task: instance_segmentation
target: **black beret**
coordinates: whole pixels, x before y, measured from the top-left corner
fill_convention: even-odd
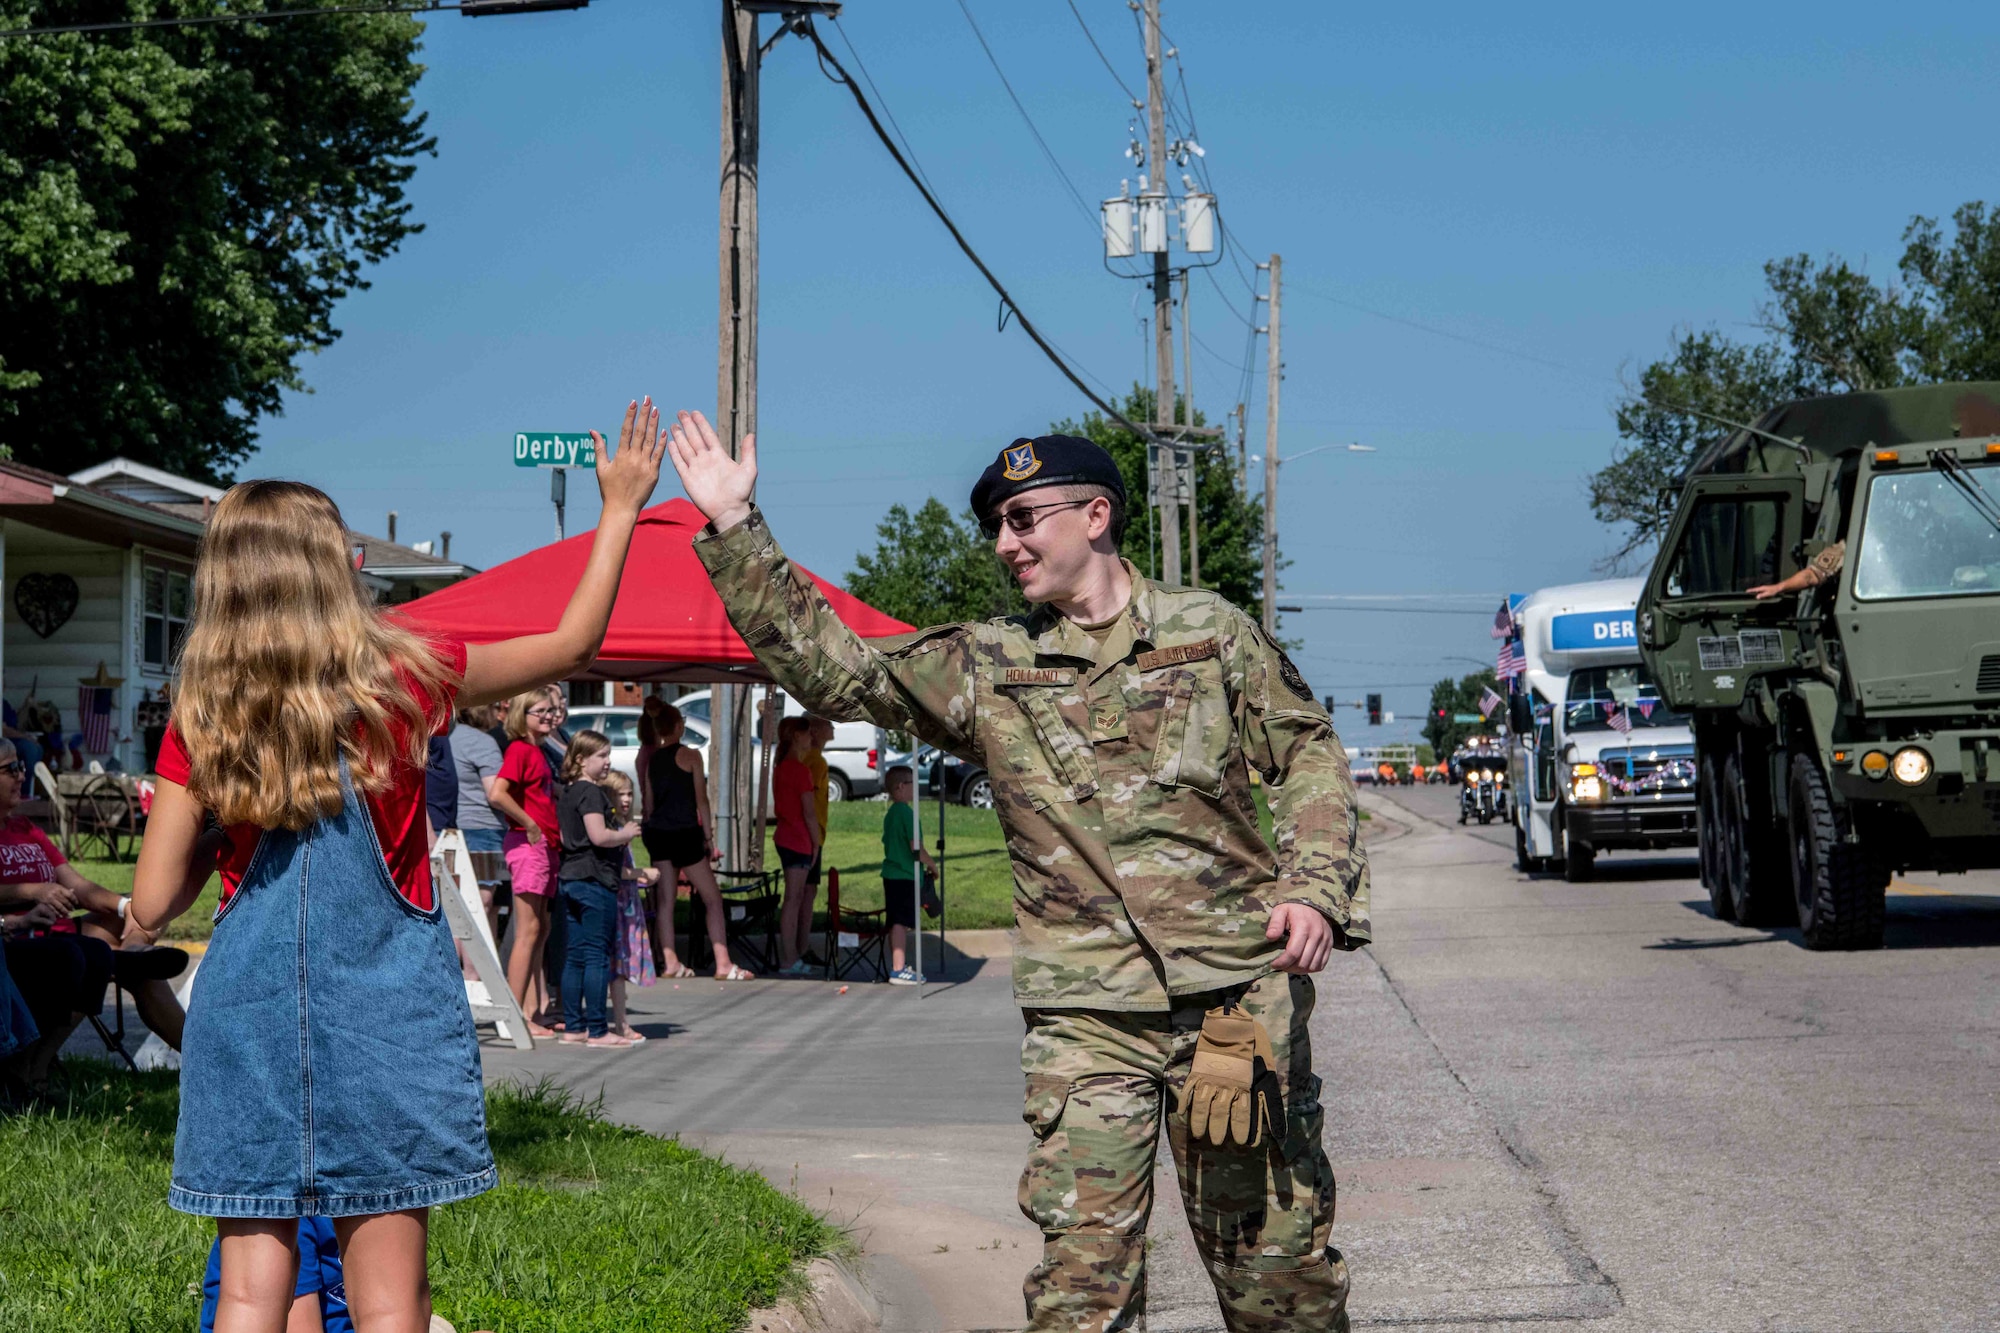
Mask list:
[[[1051,435],[1016,439],[984,471],[971,492],[973,514],[984,519],[1009,497],[1036,488],[1054,485],[1089,484],[1103,486],[1124,502],[1126,493],[1121,471],[1108,452],[1090,440],[1070,435]]]

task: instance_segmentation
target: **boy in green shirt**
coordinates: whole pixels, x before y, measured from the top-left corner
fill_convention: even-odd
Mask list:
[[[916,862],[921,861],[925,870],[934,877],[938,871],[933,857],[915,844],[915,827],[912,803],[914,785],[912,768],[897,764],[884,776],[889,803],[884,819],[882,834],[884,857],[881,869],[887,918],[891,926],[891,974],[888,981],[893,985],[917,985],[921,979],[907,963],[908,932],[917,927],[917,905]]]

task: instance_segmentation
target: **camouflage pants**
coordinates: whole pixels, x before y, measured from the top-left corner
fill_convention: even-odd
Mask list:
[[[1240,1001],[1270,1032],[1287,1110],[1282,1138],[1248,1149],[1189,1142],[1183,1094],[1205,1011],[1222,1001],[1220,993],[1192,998],[1170,1012],[1119,1012],[1051,1009],[1027,1011],[1022,1063],[1027,1083],[1025,1117],[1037,1137],[1020,1184],[1020,1207],[1045,1233],[1044,1257],[1025,1282],[1029,1329],[1113,1333],[1144,1328],[1145,1252],[1158,1138],[1164,1119],[1187,1215],[1231,1333],[1346,1330],[1347,1267],[1330,1245],[1336,1185],[1321,1143],[1323,1120],[1307,1031],[1315,993],[1308,978],[1273,974],[1250,986]]]

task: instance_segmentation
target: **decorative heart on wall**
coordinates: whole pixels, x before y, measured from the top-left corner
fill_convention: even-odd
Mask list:
[[[15,609],[24,623],[41,638],[47,639],[72,617],[79,603],[80,591],[76,580],[68,574],[32,572],[17,580],[14,592]]]

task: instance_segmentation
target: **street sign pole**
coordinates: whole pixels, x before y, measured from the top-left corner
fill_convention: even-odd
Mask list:
[[[557,542],[563,540],[565,524],[566,478],[566,469],[561,467],[551,469],[551,496],[555,513],[555,533]]]

